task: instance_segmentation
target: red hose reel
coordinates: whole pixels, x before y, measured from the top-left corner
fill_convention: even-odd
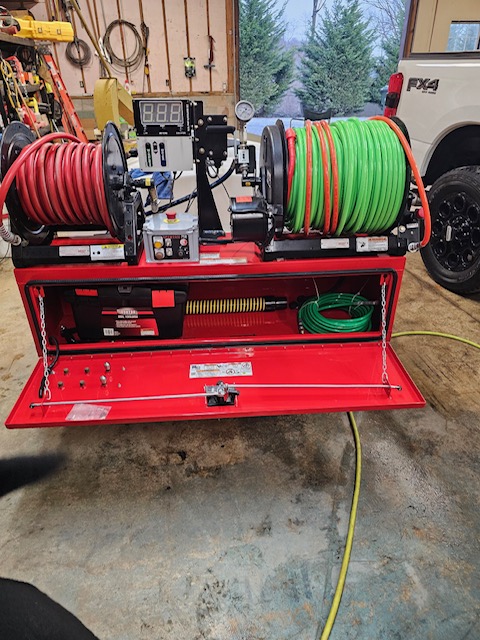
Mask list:
[[[107,205],[102,177],[102,150],[100,145],[72,141],[68,143],[53,143],[44,138],[32,145],[31,150],[36,144],[35,151],[30,154],[19,168],[16,181],[19,198],[23,208],[31,220],[41,225],[96,225],[103,226],[114,236],[114,232]]]
[[[113,123],[107,123],[101,144],[85,143],[69,133],[52,133],[36,141],[30,130],[21,123],[13,123],[5,129],[0,148],[0,167],[2,178],[0,190],[0,207],[6,201],[13,229],[28,245],[50,244],[55,231],[65,227],[80,229],[106,229],[112,237],[124,242],[133,240],[132,222],[126,219],[126,204],[132,191],[128,183],[128,172],[123,144],[118,131]]]

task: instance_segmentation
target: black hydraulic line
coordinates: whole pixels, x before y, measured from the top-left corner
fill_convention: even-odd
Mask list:
[[[197,196],[197,191],[196,189],[187,195],[172,201],[165,205],[159,208],[156,214],[164,212],[170,208],[191,200]],[[235,160],[233,160],[228,170],[219,178],[217,180],[210,184],[210,188],[212,189],[218,186],[227,180],[233,173],[235,169]],[[149,216],[154,214],[150,213]]]

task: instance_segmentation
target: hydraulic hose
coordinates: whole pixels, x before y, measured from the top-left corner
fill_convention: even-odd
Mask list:
[[[156,214],[161,213],[171,208],[192,200],[193,198],[197,197],[197,191],[196,189],[189,194],[181,197],[166,204],[162,206],[157,210]],[[220,185],[228,179],[233,173],[235,169],[235,160],[233,160],[230,166],[226,172],[216,180],[210,184],[210,188],[214,188]]]
[[[106,228],[110,233],[115,234],[108,209],[103,181],[101,145],[80,142],[74,135],[63,133],[52,133],[38,140],[23,149],[19,156],[10,167],[0,187],[0,207],[3,207],[9,189],[14,179],[18,176],[17,189],[21,206],[31,221],[42,225],[98,225]],[[72,141],[66,144],[52,144],[57,139],[64,139]]]
[[[403,205],[407,177],[405,154],[411,167],[419,189],[425,221],[425,232],[420,246],[427,244],[430,236],[430,217],[426,195],[420,175],[407,140],[398,126],[388,118],[378,117],[365,121],[352,118],[330,124],[324,121],[312,123],[307,122],[305,127],[286,130],[288,146],[288,191],[286,225],[293,233],[309,232],[313,230],[332,235],[376,234],[385,232],[394,226]]]
[[[366,332],[371,330],[372,323],[373,307],[367,299],[356,294],[344,293],[326,293],[306,301],[299,309],[299,320],[304,330],[311,334],[357,332]],[[349,318],[333,318],[325,315],[324,311],[340,310],[348,314]]]

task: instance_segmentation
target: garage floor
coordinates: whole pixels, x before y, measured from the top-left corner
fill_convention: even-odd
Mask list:
[[[346,415],[321,415],[159,425],[10,431],[0,428],[0,458],[61,452],[66,458],[55,475],[0,498],[0,571],[3,576],[30,581],[77,615],[102,640],[165,639],[314,640],[328,612],[344,543],[353,482],[354,449]],[[364,471],[354,547],[344,597],[331,639],[472,640],[480,638],[480,502],[480,402],[479,385],[480,353],[466,346],[438,338],[397,338],[395,348],[429,403],[425,410],[357,414],[364,455]],[[480,342],[480,301],[460,298],[436,286],[426,275],[419,256],[410,256],[397,316],[396,330],[425,329],[454,332]],[[8,260],[0,266],[2,296],[0,374],[0,416],[2,424],[37,359]]]

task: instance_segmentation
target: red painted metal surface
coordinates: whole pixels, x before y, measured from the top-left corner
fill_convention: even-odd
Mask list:
[[[31,402],[38,402],[38,390],[42,374],[40,361],[6,422],[8,427],[33,427],[168,421],[173,420],[259,416],[351,410],[395,409],[424,406],[423,398],[389,346],[387,358],[390,384],[402,386],[402,390],[368,389],[241,389],[234,406],[208,407],[205,398],[184,398],[161,400],[132,400],[115,404],[111,399],[198,393],[203,392],[205,384],[216,384],[218,377],[190,378],[190,364],[251,363],[252,376],[233,376],[224,378],[230,385],[286,383],[380,384],[382,372],[381,346],[377,343],[233,348],[121,354],[117,353],[61,357],[50,381],[53,401],[65,401],[66,405],[30,408]],[[84,403],[89,400],[101,400],[100,404],[90,405]],[[99,378],[106,375],[107,382],[104,387]],[[111,371],[105,372],[105,362],[109,363]]]
[[[47,333],[60,341],[60,358],[50,379],[52,401],[68,402],[64,405],[31,408],[30,404],[39,402],[38,391],[43,371],[39,362],[7,421],[9,428],[164,421],[169,420],[286,414],[349,410],[389,409],[422,406],[425,402],[388,344],[387,361],[391,385],[399,385],[402,390],[368,389],[268,389],[242,388],[234,406],[208,407],[204,397],[134,400],[138,397],[203,393],[205,384],[214,384],[222,379],[229,384],[381,384],[382,360],[379,299],[381,282],[387,284],[387,341],[390,337],[405,263],[405,257],[373,256],[262,262],[256,247],[250,244],[232,245],[204,249],[200,263],[176,263],[148,264],[142,257],[138,265],[96,263],[17,269],[15,273],[39,355],[38,291],[45,296]],[[189,299],[208,299],[266,295],[285,295],[291,303],[297,298],[315,295],[315,290],[360,292],[376,302],[372,331],[361,334],[308,335],[299,333],[296,309],[290,308],[273,312],[185,316],[182,338],[170,339],[107,339],[69,344],[61,335],[60,327],[73,323],[72,309],[62,296],[65,286],[92,290],[101,285],[123,283],[139,285],[164,283],[167,288],[179,283],[188,285]],[[190,365],[241,362],[252,368],[251,375],[239,377],[223,377],[216,374],[209,378],[190,378]],[[129,402],[111,402],[120,398],[130,398]],[[109,362],[112,368],[106,372],[104,362]]]

